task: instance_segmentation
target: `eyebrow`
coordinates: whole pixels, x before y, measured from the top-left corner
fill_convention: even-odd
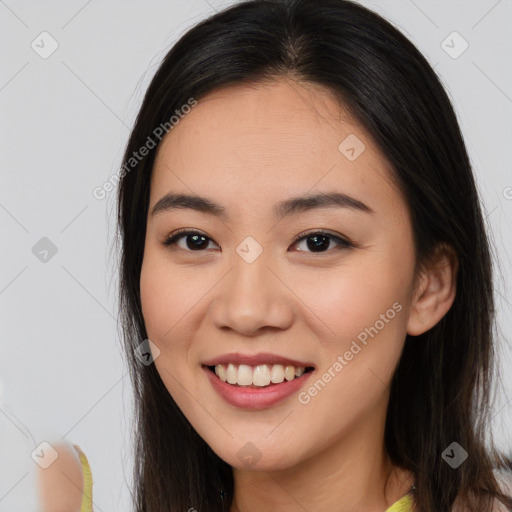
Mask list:
[[[315,209],[332,207],[347,208],[356,211],[368,213],[375,213],[374,210],[361,201],[343,193],[335,192],[325,192],[316,194],[294,197],[287,199],[276,204],[273,208],[274,216],[279,219],[298,213]],[[178,209],[190,209],[215,216],[221,219],[226,220],[228,216],[225,207],[211,199],[196,195],[191,195],[179,193],[168,193],[161,198],[154,206],[151,212],[152,216],[162,212],[166,212]]]

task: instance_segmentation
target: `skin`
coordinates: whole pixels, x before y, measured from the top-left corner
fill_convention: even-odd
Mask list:
[[[42,512],[79,512],[81,507],[84,486],[82,468],[79,457],[74,448],[67,444],[63,443],[57,443],[52,445],[58,454],[57,459],[48,467],[44,469],[39,466],[37,471],[39,502]]]
[[[140,280],[142,306],[148,337],[161,350],[154,363],[166,387],[189,421],[217,454],[234,468],[235,492],[232,512],[261,510],[343,512],[383,511],[409,490],[413,476],[391,464],[384,448],[384,427],[391,377],[400,357],[406,334],[419,335],[434,326],[448,311],[454,299],[456,264],[443,251],[414,282],[415,257],[409,212],[404,199],[391,181],[388,162],[368,135],[326,88],[282,78],[268,84],[223,87],[203,98],[164,139],[157,152],[151,183],[149,211],[168,192],[193,193],[210,198],[224,205],[229,216],[225,221],[188,208],[148,215],[144,256]],[[364,329],[372,326],[396,301],[403,307],[307,405],[299,403],[295,394],[275,406],[253,412],[228,405],[212,388],[201,366],[202,361],[230,352],[249,353],[270,352],[315,364],[311,383],[329,369]],[[341,191],[367,204],[375,212],[371,214],[345,208],[330,207],[298,213],[276,222],[271,211],[274,204],[289,197],[322,191]],[[338,248],[334,239],[322,253],[308,248],[307,239],[294,243],[296,236],[321,228],[356,243],[356,248]],[[202,250],[190,250],[186,236],[169,248],[161,243],[180,227],[197,230],[209,238]],[[355,161],[349,161],[337,148],[349,134],[355,134],[367,147]],[[250,265],[237,254],[236,247],[250,235],[264,250]],[[262,458],[249,468],[236,455],[248,441],[254,444]]]

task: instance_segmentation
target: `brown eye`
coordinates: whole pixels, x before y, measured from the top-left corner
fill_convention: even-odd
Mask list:
[[[327,232],[319,231],[316,231],[307,233],[294,241],[293,245],[297,245],[299,242],[306,241],[307,250],[302,250],[298,252],[306,252],[319,253],[328,252],[331,248],[331,243],[334,242],[334,249],[340,249],[357,247],[353,243],[339,236]],[[194,252],[199,252],[208,248],[209,242],[213,242],[213,240],[200,232],[192,230],[182,229],[173,234],[161,243],[166,247],[177,246],[184,250]],[[185,246],[179,246],[178,242],[185,238]]]
[[[196,251],[201,251],[207,248],[208,244],[208,241],[212,241],[209,237],[197,231],[187,230],[181,230],[172,235],[165,240],[162,244],[167,247],[178,245],[178,241],[179,241],[183,238],[187,239],[185,240],[186,247],[179,247],[185,250]]]
[[[335,242],[335,248],[339,249],[355,247],[355,245],[347,240],[338,236],[322,231],[317,231],[308,233],[302,236],[294,242],[293,246],[304,240],[306,241],[306,245],[309,251],[299,251],[302,252],[327,252],[331,244],[331,240]]]

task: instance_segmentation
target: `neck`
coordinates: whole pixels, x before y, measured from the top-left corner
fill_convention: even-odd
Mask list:
[[[314,510],[320,512],[373,512],[377,510],[384,511],[409,491],[413,481],[413,475],[407,471],[392,465],[384,449],[384,422],[376,420],[373,413],[373,418],[353,428],[349,434],[327,444],[324,450],[292,467],[278,471],[253,471],[234,468],[234,494],[231,512],[254,512],[264,510],[278,510],[282,512],[295,512],[299,510]]]

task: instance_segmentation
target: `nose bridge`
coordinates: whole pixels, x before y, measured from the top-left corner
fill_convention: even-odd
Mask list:
[[[213,311],[214,321],[218,327],[227,326],[244,333],[249,334],[264,326],[271,326],[284,328],[291,320],[291,308],[286,295],[286,288],[268,267],[272,267],[270,256],[270,252],[263,251],[261,246],[248,236],[237,248],[233,261],[233,267],[224,280]]]
[[[257,292],[262,299],[269,291],[272,286],[269,279],[271,273],[268,268],[269,263],[269,251],[260,251],[249,242],[243,241],[236,250],[237,254],[235,258],[233,271],[231,276],[232,282],[232,292],[240,299],[248,299]]]

